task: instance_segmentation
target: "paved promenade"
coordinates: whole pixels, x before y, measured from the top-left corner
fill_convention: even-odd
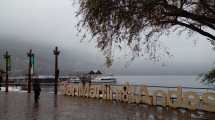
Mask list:
[[[33,94],[30,94],[18,92],[10,92],[6,94],[5,92],[0,92],[0,120],[188,120],[192,119],[193,120],[199,120],[203,119],[210,120],[214,120],[215,116],[215,113],[193,112],[182,110],[169,109],[160,107],[153,107],[145,105],[140,105],[121,103],[115,103],[107,101],[94,99],[86,99],[78,97],[63,96],[61,95],[56,96],[52,94],[46,93],[42,93],[41,98],[38,104],[35,104],[33,100]]]

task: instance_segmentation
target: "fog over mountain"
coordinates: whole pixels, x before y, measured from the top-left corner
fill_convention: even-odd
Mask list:
[[[180,36],[175,33],[171,35],[162,37],[161,40],[163,46],[168,48],[173,57],[163,57],[161,61],[157,63],[147,60],[144,58],[137,58],[132,62],[128,62],[130,57],[125,57],[124,50],[115,53],[116,57],[115,57],[113,66],[109,69],[106,68],[104,58],[100,50],[97,49],[95,43],[86,41],[80,43],[80,38],[77,34],[76,25],[78,22],[78,18],[74,16],[78,8],[77,5],[72,5],[73,2],[69,0],[31,0],[33,1],[25,0],[1,0],[0,3],[1,10],[0,11],[0,43],[1,67],[4,67],[3,55],[6,50],[7,49],[12,56],[12,70],[11,74],[18,75],[25,74],[27,69],[28,61],[26,53],[29,49],[32,49],[36,56],[36,71],[40,74],[53,74],[53,65],[54,60],[53,51],[54,46],[58,46],[61,52],[59,57],[61,74],[66,74],[78,71],[88,71],[92,69],[99,69],[104,72],[108,73],[134,75],[189,75],[198,74],[206,71],[214,66],[215,58],[215,52],[211,47],[210,43],[203,37],[195,33],[190,39],[186,33]]]
[[[42,44],[35,42],[24,41],[14,37],[0,37],[1,59],[1,67],[4,67],[3,55],[7,49],[12,58],[12,73],[16,75],[21,74],[23,74],[27,72],[28,62],[27,52],[31,49],[32,49],[34,54],[35,54],[35,63],[36,72],[40,74],[53,74],[54,60],[53,50],[55,46],[55,45],[50,44],[46,43],[47,44]],[[95,58],[97,57],[97,61],[98,60],[102,58],[101,56],[98,58],[96,55],[89,52],[85,52],[77,49],[78,48],[69,49],[69,50],[60,45],[57,45],[59,48],[61,52],[59,58],[59,65],[61,69],[61,73],[68,74],[73,72],[82,71],[87,71],[91,69],[95,69],[99,68],[102,69],[103,65],[103,60],[100,60],[100,62],[95,63]]]

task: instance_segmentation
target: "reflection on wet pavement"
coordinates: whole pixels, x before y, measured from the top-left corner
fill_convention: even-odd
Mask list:
[[[204,119],[209,120],[213,120],[215,117],[215,113],[211,113],[199,111],[189,111],[182,109],[176,109],[151,106],[145,105],[141,105],[121,103],[107,101],[103,100],[93,99],[87,99],[78,97],[64,96],[59,95],[55,96],[54,94],[42,93],[39,103],[35,104],[33,100],[33,94],[10,92],[8,93],[0,92],[0,120],[191,120],[189,119],[196,120],[200,120]]]

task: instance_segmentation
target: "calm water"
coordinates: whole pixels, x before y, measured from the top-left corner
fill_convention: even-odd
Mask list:
[[[132,84],[143,84],[147,85],[164,86],[170,86],[174,87],[179,85],[185,87],[213,87],[211,86],[205,85],[198,80],[197,81],[198,76],[114,76],[116,77],[119,84],[123,83],[123,82],[127,81]]]

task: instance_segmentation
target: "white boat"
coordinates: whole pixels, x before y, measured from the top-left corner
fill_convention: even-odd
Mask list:
[[[70,83],[80,83],[81,80],[80,79],[78,76],[71,76],[69,80],[67,81]]]
[[[99,76],[91,80],[91,83],[116,83],[117,81],[117,79],[112,76]]]
[[[117,82],[117,79],[112,76],[93,76],[91,80],[91,83],[95,83],[98,84],[96,83],[103,84],[105,83],[106,84],[112,84]],[[70,83],[80,83],[81,81],[79,77],[75,76],[71,76],[69,80],[67,81]]]

